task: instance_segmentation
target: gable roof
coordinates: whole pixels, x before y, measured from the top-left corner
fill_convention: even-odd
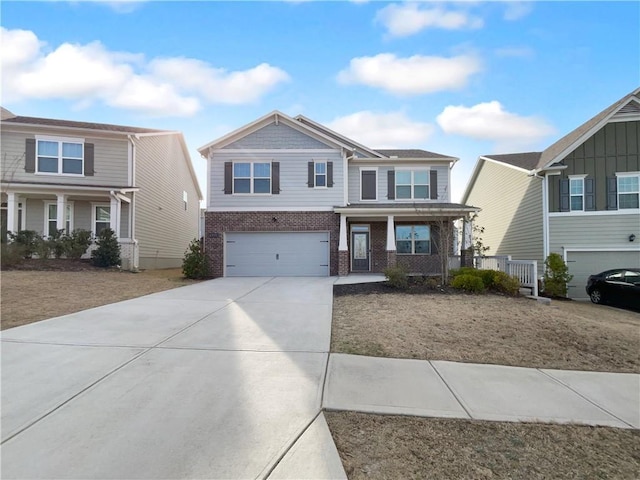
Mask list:
[[[614,115],[632,103],[640,106],[640,87],[633,91],[610,106],[583,124],[560,139],[543,151],[541,156],[535,168],[536,172],[543,170],[560,160],[606,124]]]
[[[453,157],[441,154],[420,149],[376,149],[376,153],[377,152],[383,155],[388,158],[392,158],[396,157],[399,159],[407,158],[411,158],[440,159],[447,160],[456,159]]]
[[[2,123],[26,125],[45,126],[91,130],[96,130],[109,132],[126,134],[139,133],[157,133],[168,132],[165,130],[154,129],[135,127],[109,124],[73,121],[56,119],[24,116],[12,116],[14,117],[2,118]],[[8,111],[3,108],[3,114]]]
[[[506,164],[529,171],[533,170],[537,166],[542,155],[542,152],[528,152],[524,153],[507,154],[493,155],[483,155],[481,158],[487,159]]]

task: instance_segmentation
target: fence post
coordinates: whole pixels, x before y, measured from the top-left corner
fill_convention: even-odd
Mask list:
[[[533,261],[533,280],[534,284],[533,289],[533,294],[536,298],[538,295],[538,288],[537,261]]]

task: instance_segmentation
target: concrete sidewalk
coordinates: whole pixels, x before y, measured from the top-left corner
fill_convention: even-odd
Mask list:
[[[330,357],[323,406],[326,410],[347,410],[385,414],[401,414],[432,417],[470,418],[479,420],[571,423],[608,426],[622,428],[640,428],[640,375],[632,374],[556,370],[459,363],[443,361],[429,361],[367,357],[333,353]]]

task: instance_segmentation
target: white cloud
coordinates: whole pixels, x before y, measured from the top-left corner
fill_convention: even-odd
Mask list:
[[[535,146],[544,138],[555,133],[555,129],[543,119],[531,116],[522,116],[506,111],[498,100],[475,105],[471,107],[459,106],[448,106],[437,117],[437,123],[446,134],[455,134],[479,140],[486,140],[496,142],[498,148],[506,150],[513,149],[520,149]]]
[[[415,3],[406,3],[402,4],[391,4],[378,11],[376,15],[376,20],[383,24],[389,33],[394,36],[409,36],[428,28],[437,28],[451,30],[481,28],[484,24],[482,19],[462,10],[446,10],[440,6],[426,6]]]
[[[467,85],[470,76],[480,71],[481,63],[479,59],[472,55],[461,55],[449,58],[441,57],[416,55],[408,58],[397,58],[394,54],[384,53],[371,57],[359,57],[351,60],[349,67],[338,74],[338,81],[345,84],[362,84],[383,89],[398,95],[414,95],[461,89]]]
[[[327,123],[328,127],[364,145],[374,148],[397,148],[405,146],[415,146],[426,141],[433,134],[434,127],[430,124],[411,120],[403,112],[377,113],[370,111],[361,111],[352,114],[337,118]]]
[[[203,102],[218,103],[245,103],[255,101],[270,91],[278,84],[288,79],[288,75],[283,71],[265,63],[243,71],[227,71],[198,60],[183,58],[169,58],[146,61],[143,55],[110,51],[98,41],[84,45],[64,43],[52,50],[32,32],[21,30],[8,30],[0,27],[3,101],[15,101],[26,99],[66,99],[76,102],[76,106],[84,107],[97,101],[113,107],[131,110],[155,116],[189,116],[201,109]]]
[[[525,1],[507,1],[505,3],[506,7],[503,18],[508,21],[513,21],[518,20],[526,16],[533,11],[533,3]]]

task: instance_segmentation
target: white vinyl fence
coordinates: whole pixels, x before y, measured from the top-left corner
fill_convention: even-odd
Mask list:
[[[475,268],[482,269],[502,271],[519,279],[521,287],[530,288],[533,296],[538,296],[537,267],[537,260],[512,260],[510,256],[485,256],[483,257],[474,257],[473,259]],[[460,256],[449,256],[449,269],[460,268]]]

